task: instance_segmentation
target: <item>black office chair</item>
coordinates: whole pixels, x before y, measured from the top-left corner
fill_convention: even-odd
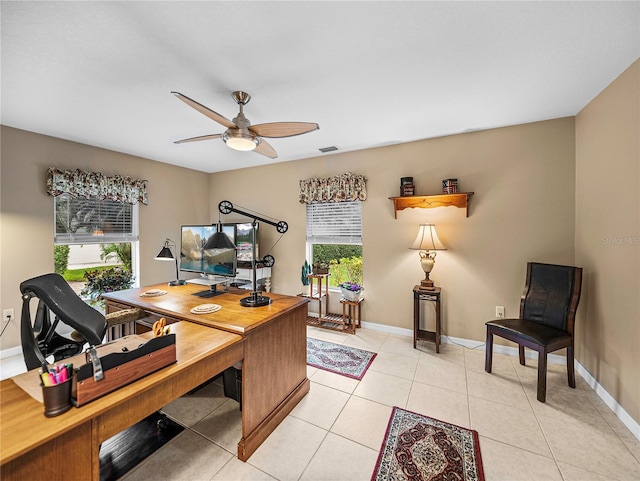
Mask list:
[[[51,273],[24,281],[19,285],[23,301],[21,319],[21,343],[26,367],[30,370],[41,366],[46,363],[46,358],[53,355],[56,362],[81,352],[84,344],[97,345],[101,343],[107,328],[105,317],[82,300],[59,274]],[[82,336],[77,339],[69,339],[55,331],[60,321],[76,330]],[[32,322],[30,304],[33,297],[40,299]],[[55,317],[52,323],[50,311]]]
[[[562,348],[567,348],[567,373],[569,386],[575,389],[574,356],[574,323],[581,292],[582,268],[529,262],[527,266],[526,285],[520,302],[520,317],[516,319],[499,319],[487,322],[485,371],[491,373],[492,366],[493,334],[519,344],[519,364],[525,365],[524,347],[538,351],[537,400],[545,403],[546,395],[547,354]]]

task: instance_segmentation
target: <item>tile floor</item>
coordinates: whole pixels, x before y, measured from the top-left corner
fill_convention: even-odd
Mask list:
[[[225,398],[219,384],[210,384],[193,395],[181,397],[163,410],[187,429],[125,476],[124,480],[273,480],[366,481],[370,479],[393,405],[479,431],[486,480],[628,481],[640,479],[640,443],[577,374],[577,389],[567,387],[565,366],[549,365],[547,403],[536,402],[536,368],[533,362],[523,368],[515,358],[494,354],[493,374],[484,373],[484,352],[450,344],[442,344],[440,353],[436,355],[433,343],[423,342],[414,351],[411,338],[365,329],[359,330],[356,336],[308,327],[308,336],[377,352],[377,357],[361,381],[309,367],[310,392],[245,464],[237,459],[235,453],[241,430],[241,414],[235,401]]]

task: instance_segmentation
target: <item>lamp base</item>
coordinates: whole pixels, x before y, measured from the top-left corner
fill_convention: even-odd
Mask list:
[[[435,286],[432,280],[428,279],[423,279],[420,284],[420,289],[425,290],[435,290]]]
[[[185,280],[173,280],[175,281],[171,281],[167,284],[170,286],[179,286],[187,284]]]
[[[240,299],[240,305],[244,307],[259,307],[268,305],[272,302],[270,298],[265,296],[257,295],[257,293],[253,293],[251,296]]]

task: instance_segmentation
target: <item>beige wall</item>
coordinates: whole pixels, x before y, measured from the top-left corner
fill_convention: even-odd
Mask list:
[[[180,224],[216,222],[218,201],[226,200],[290,224],[287,232],[271,252],[277,260],[273,272],[273,291],[295,295],[299,290],[299,271],[304,258],[305,207],[298,203],[298,180],[353,172],[367,176],[369,196],[363,207],[365,300],[363,320],[410,330],[412,323],[412,288],[423,276],[415,251],[409,250],[420,222],[433,221],[449,251],[439,253],[432,277],[443,290],[444,332],[455,337],[484,341],[484,321],[493,318],[495,305],[505,305],[507,317],[517,315],[527,260],[583,265],[586,274],[577,328],[577,358],[635,420],[639,421],[638,339],[640,268],[638,239],[640,217],[638,143],[639,66],[637,62],[583,110],[576,118],[566,118],[303,160],[209,175],[110,151],[2,127],[0,254],[0,307],[14,307],[19,316],[20,300],[18,285],[24,279],[53,270],[52,241],[53,237],[52,204],[44,189],[47,167],[78,168],[149,179],[150,206],[141,206],[141,284],[160,282],[174,276],[166,264],[152,261],[166,235],[178,241]],[[441,179],[457,177],[461,191],[474,191],[468,219],[460,208],[407,209],[394,218],[390,196],[398,195],[400,177],[413,176],[417,194],[439,193]],[[0,347],[4,349],[20,344],[17,321],[2,336]],[[265,224],[260,234],[262,256],[280,236]],[[603,239],[627,239],[631,242],[608,244]],[[242,216],[228,215],[224,221],[245,220]],[[275,147],[286,148],[286,139]]]
[[[576,262],[585,269],[583,296],[577,327],[577,358],[599,382],[636,421],[640,423],[640,296],[640,129],[640,63],[639,59],[579,113],[576,118]]]
[[[365,299],[362,309],[363,320],[411,330],[413,312],[412,287],[424,277],[416,252],[409,249],[416,235],[419,224],[428,221],[436,223],[441,239],[450,250],[438,254],[432,277],[443,292],[443,327],[446,334],[466,339],[485,340],[485,321],[494,317],[496,304],[506,306],[506,316],[517,316],[527,260],[572,264],[574,259],[574,118],[555,120],[315,158],[254,168],[211,174],[212,211],[216,217],[218,201],[227,200],[289,223],[289,230],[278,243],[272,253],[276,259],[273,275],[274,291],[296,295],[300,290],[300,269],[305,257],[305,207],[298,202],[298,180],[312,177],[326,177],[350,171],[367,177],[368,198],[363,207],[363,251]],[[458,178],[461,191],[474,191],[468,219],[463,209],[451,207],[432,209],[409,209],[399,212],[396,221],[390,196],[398,196],[402,176],[413,176],[417,194],[433,194],[441,192],[441,179]],[[278,234],[269,225],[261,234],[261,255],[275,240]]]
[[[299,271],[304,258],[305,207],[298,202],[298,180],[314,176],[323,177],[349,171],[367,176],[369,197],[363,206],[365,298],[363,320],[408,329],[412,326],[412,288],[423,276],[416,252],[409,249],[421,222],[436,222],[442,240],[450,249],[439,254],[432,277],[443,290],[444,333],[455,337],[484,340],[484,322],[493,317],[496,305],[506,305],[507,316],[516,316],[527,260],[566,263],[573,262],[574,205],[574,119],[568,118],[284,163],[208,175],[135,157],[4,127],[2,131],[2,307],[19,307],[19,281],[52,270],[51,245],[53,230],[51,198],[44,191],[47,167],[76,168],[148,178],[150,205],[141,207],[141,284],[161,281],[170,277],[167,264],[152,261],[166,235],[178,241],[180,224],[217,221],[217,203],[224,199],[287,223],[291,227],[271,252],[277,260],[273,272],[273,290],[291,295],[299,292]],[[442,178],[458,177],[461,191],[474,191],[468,219],[461,208],[411,209],[399,212],[395,220],[390,196],[398,195],[400,178],[413,175],[418,194],[439,193]],[[279,236],[273,227],[264,224],[261,234],[261,255],[265,254]],[[10,326],[1,341],[4,349],[18,344],[18,326]],[[13,252],[29,252],[30,263]],[[241,216],[228,215],[225,220],[243,220]]]
[[[1,134],[0,197],[0,305],[2,309],[14,307],[17,319],[7,328],[0,341],[0,350],[20,345],[19,322],[21,303],[19,285],[23,280],[53,271],[53,200],[46,192],[47,169],[52,166],[64,169],[79,169],[102,172],[106,175],[118,174],[148,180],[149,205],[140,205],[140,281],[142,285],[174,279],[175,267],[168,263],[153,260],[168,236],[179,243],[180,224],[185,223],[207,223],[209,218],[208,187],[207,175],[200,172],[168,165],[141,158],[2,126]]]

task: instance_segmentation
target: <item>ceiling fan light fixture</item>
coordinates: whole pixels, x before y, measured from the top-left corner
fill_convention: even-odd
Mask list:
[[[222,136],[223,141],[232,149],[240,151],[251,151],[255,149],[259,143],[259,139],[254,134],[245,132],[238,130],[234,131],[228,130]]]

